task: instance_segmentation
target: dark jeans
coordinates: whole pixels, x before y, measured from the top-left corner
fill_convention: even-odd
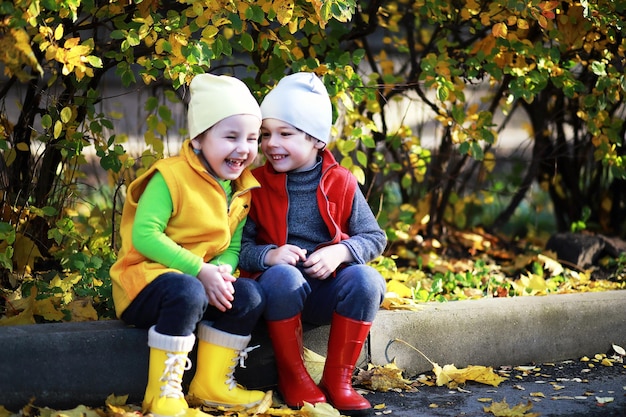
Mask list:
[[[212,322],[212,327],[225,332],[245,336],[250,335],[262,314],[265,308],[265,299],[259,285],[256,281],[245,278],[237,279],[233,284],[235,291],[231,309],[223,312],[208,304],[208,299],[203,286],[197,278],[189,275],[169,272],[158,277],[143,289],[122,314],[121,319],[126,323],[141,328],[149,328],[155,324],[157,333],[175,336],[186,336],[192,334],[201,320],[207,320]]]
[[[383,300],[386,289],[385,279],[373,268],[367,265],[355,264],[338,270],[335,277],[320,280],[309,278],[299,268],[289,265],[277,265],[269,268],[258,279],[267,300],[264,316],[266,320],[275,321],[290,318],[302,312],[302,320],[317,325],[322,325],[330,323],[334,312],[342,316],[360,321],[372,322]]]

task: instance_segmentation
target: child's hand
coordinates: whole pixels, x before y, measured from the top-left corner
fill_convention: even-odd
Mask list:
[[[204,264],[201,269],[198,275],[198,279],[202,282],[209,300],[209,304],[215,307],[219,310],[223,312],[232,307],[231,301],[234,299],[234,288],[232,284],[235,280],[231,273],[232,268],[227,265],[222,265],[218,266],[210,264]]]
[[[298,262],[306,260],[306,250],[294,245],[287,244],[277,248],[269,250],[266,255],[264,261],[266,265],[271,266],[281,264],[287,264],[295,266]]]
[[[336,244],[320,248],[312,253],[303,264],[304,270],[310,277],[323,280],[329,277],[337,268],[341,263],[353,261],[353,258],[346,245],[340,244]]]

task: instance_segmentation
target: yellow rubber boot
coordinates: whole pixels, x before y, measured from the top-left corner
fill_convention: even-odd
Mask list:
[[[230,407],[235,406],[251,407],[261,402],[265,395],[263,391],[247,390],[236,382],[234,376],[235,368],[239,362],[243,368],[247,353],[252,349],[246,349],[251,337],[231,334],[212,328],[205,322],[201,322],[198,328],[198,345],[196,373],[190,385],[189,394],[202,401],[205,405]]]
[[[190,369],[191,363],[187,356],[193,348],[196,337],[192,334],[188,336],[171,336],[158,333],[153,325],[148,332],[148,344],[150,348],[148,382],[142,406],[145,412],[149,412],[156,417],[170,417],[183,416],[189,408],[182,391],[182,380],[184,371]]]

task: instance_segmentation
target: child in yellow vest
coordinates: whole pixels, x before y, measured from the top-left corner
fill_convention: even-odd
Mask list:
[[[117,261],[111,268],[114,301],[117,315],[127,324],[147,329],[150,352],[148,382],[143,403],[144,410],[158,416],[183,416],[188,408],[182,389],[182,375],[191,365],[187,356],[194,346],[196,327],[199,340],[196,371],[188,393],[208,405],[229,406],[253,406],[265,397],[262,391],[247,390],[237,384],[233,376],[235,365],[247,355],[250,335],[265,307],[265,299],[257,282],[250,279],[235,279],[232,274],[238,263],[242,232],[251,202],[251,190],[259,185],[247,168],[257,156],[261,114],[258,104],[244,83],[234,77],[200,74],[191,80],[188,113],[190,140],[184,141],[179,155],[158,161],[129,185],[121,221],[122,244]]]

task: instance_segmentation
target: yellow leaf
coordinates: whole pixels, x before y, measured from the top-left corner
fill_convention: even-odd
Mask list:
[[[301,409],[302,412],[309,417],[340,417],[341,413],[328,403],[318,403],[313,406],[312,404],[305,402],[305,405]]]
[[[51,298],[46,298],[41,300],[36,300],[34,304],[34,314],[42,317],[50,321],[60,321],[64,319],[64,314],[56,308]]]
[[[29,305],[25,310],[14,316],[10,317],[6,317],[0,318],[0,326],[9,326],[20,325],[35,324],[36,322],[34,318],[32,305]]]
[[[545,268],[551,272],[551,276],[556,276],[562,274],[564,270],[560,262],[548,256],[541,254],[538,255],[538,260],[543,263]]]
[[[503,381],[507,379],[495,373],[491,367],[479,366],[475,366],[471,365],[465,368],[458,369],[453,365],[448,364],[442,368],[437,364],[435,362],[433,371],[437,378],[437,385],[439,386],[446,385],[451,388],[455,388],[458,384],[462,384],[468,381],[474,381],[480,383],[494,386],[498,386]]]
[[[54,39],[58,41],[59,40],[64,37],[64,29],[63,24],[59,24],[56,28],[54,32]]]
[[[411,298],[404,297],[400,297],[397,293],[393,292],[387,292],[383,301],[381,305],[382,308],[388,310],[404,310],[417,311],[423,308],[417,305]]]
[[[55,139],[58,139],[62,132],[62,127],[63,129],[62,122],[59,120],[58,119],[55,123],[54,128],[53,135]],[[67,67],[64,67],[64,71],[66,68]],[[70,74],[68,73],[69,74],[64,74],[66,75]]]
[[[0,417],[9,417],[15,415],[15,414],[5,408],[4,406],[0,405]]]
[[[247,410],[250,415],[264,414],[271,408],[273,401],[273,392],[274,391],[270,390],[266,392],[264,397],[259,404]]]
[[[381,367],[376,367],[371,378],[371,387],[373,390],[385,392],[395,388],[404,389],[410,389],[410,381],[406,379],[402,376],[402,370],[398,368],[394,361]]]
[[[60,116],[62,122],[64,123],[68,123],[71,119],[72,113],[72,109],[68,107],[64,107],[61,111]]]
[[[326,358],[309,349],[304,346],[303,353],[303,357],[305,366],[309,374],[315,383],[318,384],[321,380]]]
[[[482,407],[485,412],[489,412],[498,417],[538,417],[541,415],[538,413],[525,413],[532,408],[532,403],[529,401],[526,405],[520,404],[517,405],[512,408],[510,408],[505,399],[501,402],[497,402],[493,403],[489,406]]]
[[[273,5],[276,12],[278,22],[282,25],[288,24],[291,20],[293,16],[294,6],[294,0],[276,0]]]
[[[602,358],[601,364],[605,366],[609,366],[609,367],[613,366],[613,364],[610,359],[605,358],[603,360]]]
[[[506,38],[508,31],[508,29],[505,23],[500,22],[495,24],[492,29],[492,33],[494,37]]]
[[[98,315],[92,304],[90,299],[76,299],[71,302],[68,306],[71,312],[72,320],[77,322],[82,321],[93,321],[98,320]]]
[[[395,279],[390,279],[386,285],[388,293],[393,293],[393,294],[403,298],[412,298],[412,291],[410,287],[399,281]]]
[[[115,396],[114,394],[110,394],[105,401],[106,406],[124,406],[127,402],[129,396],[127,395]]]
[[[26,152],[29,151],[29,145],[24,142],[20,142],[16,144],[16,147],[18,150]]]
[[[100,417],[99,413],[94,409],[88,407],[84,405],[80,405],[73,409],[69,410],[57,411],[53,411],[50,415],[50,417]]]
[[[38,258],[43,258],[36,244],[29,238],[19,233],[16,237],[14,245],[14,252],[13,259],[16,264],[17,272],[30,272],[34,267],[34,261]]]

